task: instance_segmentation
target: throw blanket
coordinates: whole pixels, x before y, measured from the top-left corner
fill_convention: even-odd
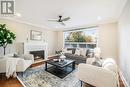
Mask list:
[[[6,61],[6,77],[8,78],[12,76],[14,77],[18,76],[16,74],[16,65],[17,65],[19,60],[21,59],[19,58],[13,58],[9,57],[11,58],[8,57]]]

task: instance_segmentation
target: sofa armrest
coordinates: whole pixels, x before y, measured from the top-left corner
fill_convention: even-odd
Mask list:
[[[6,58],[0,59],[0,73],[6,73],[6,63],[9,63],[7,62],[8,58],[4,57]],[[17,63],[17,64],[16,68],[18,65],[23,69],[25,63],[24,59],[20,58],[19,59]]]
[[[32,60],[33,63],[34,61],[34,56],[31,54],[23,54],[23,58],[26,60]]]
[[[78,69],[78,70],[75,75],[76,75],[76,77],[80,79],[82,81],[97,87],[117,87],[118,83],[118,81],[116,73],[115,73],[112,71],[105,69],[101,67],[94,66],[89,64],[79,64]]]

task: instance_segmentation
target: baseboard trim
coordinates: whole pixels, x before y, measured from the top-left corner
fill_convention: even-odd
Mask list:
[[[121,71],[119,73],[122,80],[125,87],[130,87],[128,84],[128,83],[124,77]]]
[[[17,77],[17,78],[22,85],[24,87],[26,87],[22,81],[20,80],[18,76]]]

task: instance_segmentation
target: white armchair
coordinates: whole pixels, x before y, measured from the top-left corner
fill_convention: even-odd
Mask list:
[[[82,81],[91,85],[98,87],[119,87],[118,84],[119,86],[118,80],[118,76],[117,67],[115,63],[111,61],[112,62],[108,61],[113,59],[107,59],[105,60],[104,61],[102,67],[99,67],[88,64],[79,64],[78,69],[78,71],[76,73],[76,77],[78,78]]]
[[[18,63],[17,64],[16,68],[16,72],[23,72],[34,62],[34,58],[33,55],[29,54],[24,54],[24,56],[23,54],[21,58],[20,56],[20,59]],[[0,58],[0,73],[5,73],[6,71],[6,60],[7,62],[6,58],[7,56],[3,57],[5,58]],[[10,56],[10,57],[11,57],[12,56]],[[9,56],[8,56],[8,57],[9,57]]]
[[[24,54],[24,56],[23,54],[21,58],[22,58],[24,59],[20,62],[19,63],[16,68],[16,71],[19,72],[24,72],[27,68],[31,66],[32,63],[33,65],[34,61],[34,56],[31,54]]]

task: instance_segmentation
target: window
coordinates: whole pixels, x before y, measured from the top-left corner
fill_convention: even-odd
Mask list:
[[[97,46],[98,38],[98,28],[96,27],[94,28],[85,29],[81,30],[69,31],[65,31],[64,34],[64,47],[67,48],[88,48],[92,49],[96,47]]]

